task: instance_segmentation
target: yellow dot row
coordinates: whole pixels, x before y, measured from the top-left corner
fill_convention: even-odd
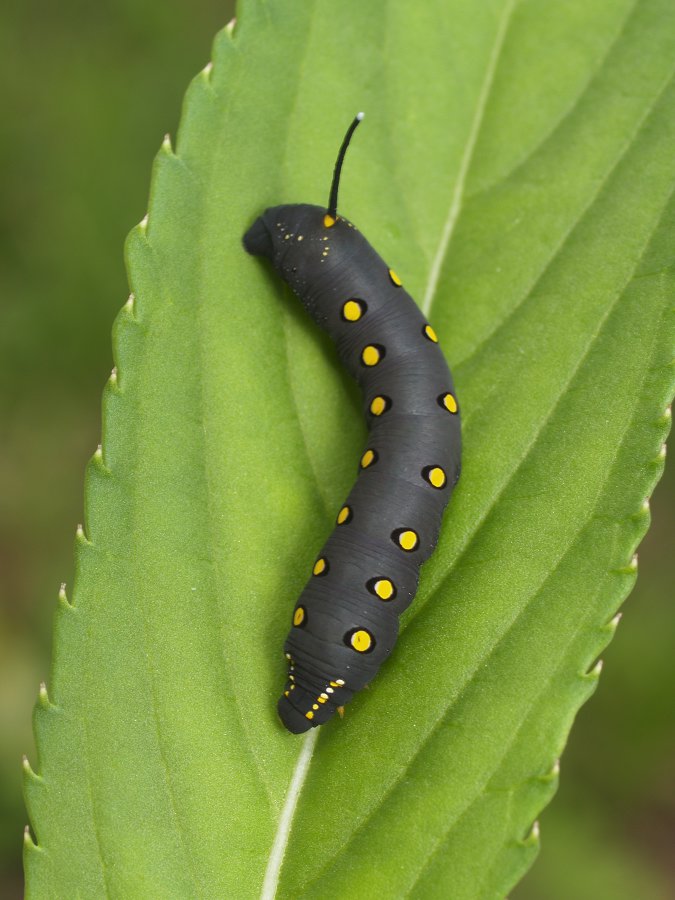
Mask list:
[[[367,584],[368,589],[381,599],[386,601],[392,599],[396,593],[396,589],[394,583],[389,579],[384,577],[372,579]],[[328,570],[328,560],[324,557],[319,557],[315,563],[312,570],[312,574],[317,577],[326,574]],[[299,625],[304,621],[305,615],[302,607],[298,607],[295,612],[294,619],[294,624]]]
[[[369,412],[376,417],[380,416],[391,408],[392,402],[390,398],[383,395],[377,395],[371,401],[369,405]],[[438,396],[437,401],[441,408],[455,415],[458,411],[458,406],[456,398],[449,392],[444,392]]]
[[[403,550],[412,551],[417,548],[419,537],[415,531],[411,529],[396,529],[392,534],[392,538]],[[348,505],[344,505],[340,510],[336,518],[337,525],[341,525],[349,523],[353,516],[353,509]],[[438,473],[442,473],[441,467],[432,467],[432,471],[436,473],[434,477],[437,481],[441,478]],[[445,478],[444,472],[442,477]]]
[[[341,679],[337,679],[336,681],[330,681],[324,692],[321,692],[312,706],[312,709],[305,713],[305,717],[311,720],[314,718],[314,714],[319,708],[319,704],[323,704],[327,702],[330,697],[327,695],[334,693],[334,688],[344,686],[345,682]]]

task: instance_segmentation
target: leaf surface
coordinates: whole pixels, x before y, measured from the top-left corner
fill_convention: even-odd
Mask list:
[[[613,634],[615,612],[635,579],[633,552],[649,521],[646,499],[661,471],[673,389],[673,240],[675,236],[675,8],[665,0],[576,0],[554,5],[538,0],[410,4],[248,1],[214,44],[213,62],[189,86],[175,152],[166,140],[156,159],[147,221],[132,231],[126,249],[132,295],[114,325],[116,371],[105,389],[103,441],[87,472],[84,529],[77,534],[74,590],[58,602],[51,683],[37,705],[38,775],[26,766],[26,796],[37,842],[26,839],[27,896],[258,897],[262,889],[279,897],[503,897],[531,863],[539,841],[533,820],[555,791],[558,757],[576,711],[597,683],[596,658]],[[305,748],[303,778],[292,781],[303,743],[276,722],[274,703],[283,681],[282,645],[293,605],[352,480],[365,433],[355,388],[340,370],[333,350],[270,271],[242,251],[241,234],[264,207],[288,202],[325,202],[335,153],[350,117],[361,108],[368,114],[348,157],[340,205],[397,270],[436,328],[455,375],[464,414],[464,471],[395,652],[374,684]]]

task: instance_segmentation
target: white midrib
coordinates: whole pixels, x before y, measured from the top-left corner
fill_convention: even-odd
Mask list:
[[[261,892],[260,900],[274,900],[276,893],[284,857],[292,827],[296,806],[308,772],[319,731],[319,727],[315,727],[306,735],[298,758],[284,803],[268,862]]]
[[[442,231],[439,243],[430,268],[426,289],[421,304],[421,308],[425,316],[429,315],[450,241],[462,207],[466,182],[477,140],[481,127],[508,25],[516,0],[508,0],[504,7],[500,18],[494,43],[490,55],[461,161],[448,212]]]

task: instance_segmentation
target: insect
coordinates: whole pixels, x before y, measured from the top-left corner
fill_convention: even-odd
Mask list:
[[[398,634],[399,617],[412,601],[417,589],[420,565],[431,555],[438,537],[443,512],[460,472],[461,443],[459,410],[451,375],[434,331],[402,283],[351,222],[336,213],[341,168],[351,136],[364,115],[359,112],[346,133],[336,161],[328,207],[305,204],[284,205],[267,209],[243,236],[244,248],[251,254],[268,258],[314,319],[333,339],[342,362],[361,387],[369,434],[360,459],[357,481],[337,515],[336,526],[313,564],[310,578],[293,610],[291,627],[284,649],[288,664],[288,680],[277,707],[286,729],[297,734],[324,723],[372,679],[393,648]]]

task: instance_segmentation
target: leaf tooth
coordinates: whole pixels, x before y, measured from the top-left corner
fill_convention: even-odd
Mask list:
[[[91,459],[91,464],[97,468],[100,471],[106,474],[111,474],[111,470],[106,465],[104,459],[102,443],[99,443]]]
[[[39,707],[45,710],[50,710],[56,707],[50,700],[45,682],[43,680],[40,684],[38,695],[38,703]]]
[[[30,826],[27,824],[24,829],[24,834],[23,841],[25,850],[44,852],[43,848],[42,848],[34,841],[30,830]]]
[[[118,367],[114,366],[109,377],[108,382],[111,388],[119,392],[118,377],[117,372],[117,368]]]
[[[67,596],[66,587],[66,583],[62,582],[58,594],[58,601],[59,607],[68,611],[74,610],[74,605],[70,603]]]
[[[225,26],[224,29],[225,33],[232,38],[234,38],[234,32],[236,25],[237,19],[235,15]]]
[[[650,516],[650,497],[645,497],[640,505],[639,509],[631,516],[633,520],[640,523],[645,527],[649,524]]]
[[[212,79],[213,67],[213,62],[209,61],[202,69],[198,74],[197,78],[202,82],[209,88],[213,89]]]
[[[76,530],[76,544],[80,546],[90,546],[92,543],[85,533],[84,527],[82,523],[78,523]]]
[[[545,783],[550,783],[558,780],[560,772],[560,763],[559,759],[556,759],[549,770],[542,775],[538,776],[538,781]]]
[[[539,821],[535,819],[526,837],[519,842],[524,847],[529,847],[538,846],[540,842],[540,830]]]
[[[612,637],[615,632],[622,617],[622,612],[619,612],[605,624],[604,628]]]
[[[121,312],[133,321],[137,321],[136,310],[136,297],[134,292],[131,292],[122,308]]]
[[[632,556],[629,562],[615,571],[620,574],[636,575],[638,568],[638,555],[636,551]]]
[[[42,782],[43,780],[42,776],[36,773],[31,766],[28,757],[24,754],[22,758],[22,767],[25,777],[33,781],[38,782]]]
[[[603,660],[600,659],[595,663],[591,669],[586,672],[581,674],[581,677],[585,680],[593,682],[597,682],[601,673],[603,666]]]
[[[175,155],[172,147],[170,134],[166,133],[163,140],[159,151],[171,156]]]

